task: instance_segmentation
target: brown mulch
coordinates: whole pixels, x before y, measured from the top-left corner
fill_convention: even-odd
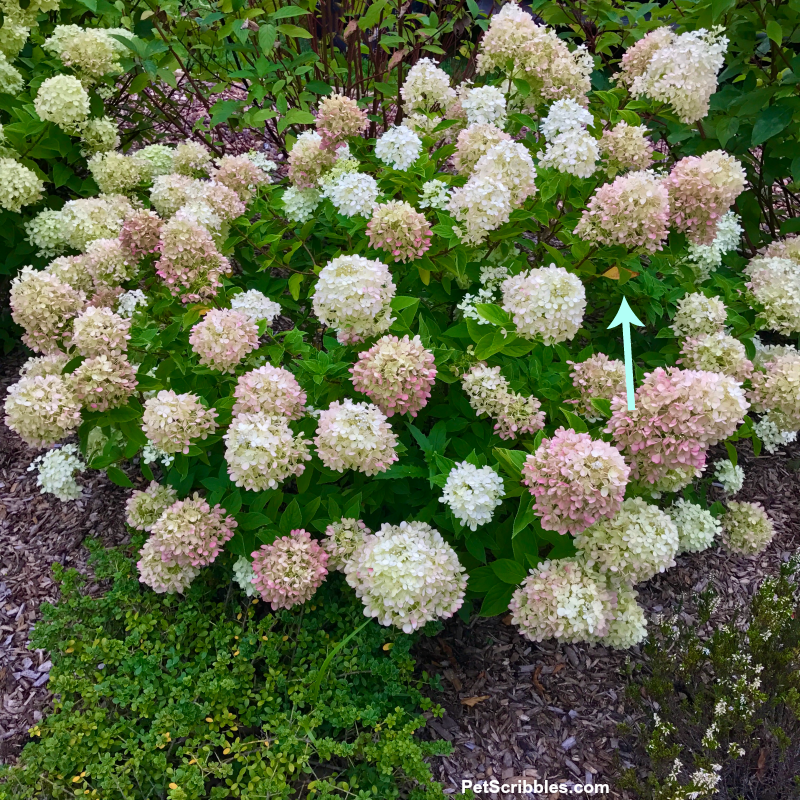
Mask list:
[[[432,696],[446,710],[443,719],[429,718],[429,727],[453,744],[453,755],[436,759],[434,773],[449,794],[461,794],[461,780],[510,782],[521,777],[554,783],[609,783],[609,797],[627,798],[632,796],[614,787],[614,777],[631,766],[644,776],[643,754],[632,751],[624,734],[644,717],[625,699],[635,664],[646,661],[638,647],[619,652],[599,645],[567,645],[553,641],[530,643],[507,620],[475,618],[468,624],[454,617],[438,637],[422,640],[417,648],[418,668],[440,678],[442,690]],[[800,456],[800,445],[793,445],[778,454],[754,458],[750,444],[740,445],[740,464],[746,472],[745,486],[736,499],[760,502],[772,515],[778,533],[768,549],[758,557],[730,555],[720,548],[679,557],[676,567],[637,588],[649,616],[679,614],[687,625],[696,623],[694,597],[711,585],[719,597],[713,619],[727,620],[735,610],[745,608],[764,576],[774,573],[800,546],[800,475],[790,462]],[[714,457],[727,457],[723,450]]]
[[[88,550],[82,544],[87,537],[97,537],[110,546],[122,543],[127,536],[121,509],[127,491],[114,485],[101,472],[89,471],[81,480],[85,488],[82,499],[65,503],[50,495],[41,495],[34,472],[27,472],[28,465],[43,451],[28,447],[0,421],[0,764],[13,761],[28,738],[27,730],[47,713],[52,697],[47,685],[50,663],[47,652],[27,650],[30,629],[40,616],[41,603],[57,601],[57,589],[51,577],[51,564],[58,563],[87,575]],[[4,399],[8,386],[15,381],[23,357],[7,355],[0,366],[0,405]],[[88,585],[89,592],[99,591],[101,587]]]

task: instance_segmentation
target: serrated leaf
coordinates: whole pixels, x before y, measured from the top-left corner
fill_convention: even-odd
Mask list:
[[[508,584],[518,585],[525,579],[527,572],[524,566],[512,559],[498,559],[490,564],[496,576],[502,581]]]
[[[568,426],[579,433],[584,433],[588,432],[588,428],[585,422],[579,417],[567,409],[561,408],[560,410],[567,421]]]
[[[475,309],[482,318],[495,325],[502,328],[515,328],[511,320],[511,315],[500,307],[494,304],[479,303],[475,305]]]
[[[119,486],[127,488],[132,488],[133,484],[126,474],[121,470],[114,466],[108,466],[106,470],[107,476],[111,482]]]

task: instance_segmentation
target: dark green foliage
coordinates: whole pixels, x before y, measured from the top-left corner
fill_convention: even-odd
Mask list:
[[[412,675],[411,638],[364,620],[361,604],[330,578],[305,609],[269,613],[266,605],[214,586],[232,586],[208,569],[184,597],[156,594],[138,584],[134,563],[118,550],[96,552],[98,578],[113,576],[113,587],[102,597],[84,596],[77,572],[55,569],[62,586],[62,602],[47,609],[33,636],[33,646],[48,649],[53,662],[50,687],[57,697],[54,712],[32,730],[33,740],[24,750],[17,766],[0,774],[0,799],[88,797],[105,800],[231,798],[286,798],[302,787],[303,796],[375,798],[442,796],[422,757],[443,751],[442,745],[419,741],[413,734],[424,722],[417,709],[431,707]],[[356,628],[358,632],[324,665],[326,657]]]

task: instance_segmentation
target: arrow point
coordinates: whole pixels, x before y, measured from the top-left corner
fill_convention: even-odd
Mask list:
[[[608,327],[609,329],[625,323],[637,326],[643,326],[643,324],[638,318],[632,310],[629,305],[626,298],[623,296],[622,301],[616,315]]]

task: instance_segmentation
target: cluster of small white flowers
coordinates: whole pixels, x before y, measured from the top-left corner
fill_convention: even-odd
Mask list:
[[[91,357],[104,354],[110,356],[117,356],[127,350],[127,343],[130,338],[130,332],[131,321],[116,314],[108,308],[98,308],[90,306],[85,310],[74,320],[73,327],[72,343],[82,356]]]
[[[396,289],[388,267],[380,261],[368,259],[358,255],[334,257],[320,272],[313,300],[314,312],[321,322],[337,329],[339,341],[343,343],[361,341],[366,337],[382,333],[390,327],[394,319],[391,315],[391,301],[394,297]]]
[[[443,181],[436,179],[424,182],[418,205],[421,208],[431,208],[439,210],[445,210],[450,202],[451,193],[448,185]]]
[[[488,85],[475,88],[471,87],[460,96],[461,106],[467,117],[468,124],[493,124],[501,128],[505,125],[506,117],[506,99],[500,88]]]
[[[717,332],[688,338],[683,343],[681,351],[682,358],[678,361],[684,368],[717,372],[732,376],[741,382],[751,377],[753,367],[746,355],[746,350],[743,343],[730,334],[719,331]]]
[[[553,168],[562,173],[570,174],[586,179],[595,173],[600,154],[597,140],[586,129],[568,130],[554,138],[553,142],[548,142],[544,153],[539,160],[539,166]]]
[[[167,145],[159,144],[153,144],[146,146],[135,152],[135,156],[150,179],[172,173],[174,165],[174,148]]]
[[[764,257],[759,257],[751,260],[745,269],[751,279],[746,285],[757,305],[762,307],[760,316],[764,319],[764,327],[790,336],[800,330],[800,266],[796,260],[781,256],[770,256],[768,252]]]
[[[601,519],[575,537],[575,544],[587,566],[607,575],[612,580],[633,584],[647,580],[675,565],[675,557],[678,551],[679,541],[678,530],[670,517],[655,506],[649,505],[641,498],[631,498],[624,501],[618,514],[610,519]]]
[[[744,483],[745,475],[744,470],[739,466],[734,464],[728,459],[721,459],[714,463],[713,477],[721,484],[723,489],[727,494],[732,496],[737,494],[741,489]]]
[[[693,552],[699,552],[711,547],[717,537],[721,533],[722,527],[709,511],[680,497],[666,512],[671,517],[677,528],[679,537],[679,546],[678,553]]]
[[[142,459],[143,463],[148,465],[152,463],[161,463],[164,467],[169,468],[174,461],[174,454],[167,453],[159,448],[148,440],[148,443],[143,446],[142,451]]]
[[[754,431],[761,440],[767,452],[774,454],[780,447],[792,443],[797,440],[798,431],[787,431],[781,430],[777,424],[770,418],[770,414],[768,413],[752,426]]]
[[[725,545],[731,552],[748,555],[753,555],[763,552],[772,540],[775,534],[774,524],[760,503],[728,501],[728,511],[722,517],[723,537]]]
[[[60,376],[64,367],[69,362],[69,356],[59,351],[51,354],[35,357],[28,358],[20,370],[20,377],[32,377],[50,375],[56,375]]]
[[[160,484],[152,480],[148,487],[143,491],[134,491],[126,502],[126,520],[127,524],[137,530],[149,532],[165,510],[178,500],[177,492],[170,486]]]
[[[189,339],[193,351],[199,355],[199,363],[220,371],[232,373],[245,356],[258,347],[258,330],[255,323],[248,315],[234,309],[211,309],[202,320],[193,326]]]
[[[28,467],[28,471],[37,470],[37,484],[40,488],[41,493],[49,493],[55,495],[60,501],[67,501],[81,498],[82,488],[75,480],[75,474],[83,471],[86,465],[80,457],[78,445],[68,444],[60,448],[53,449],[35,459]]]
[[[456,99],[456,93],[450,86],[450,77],[429,58],[422,58],[410,69],[401,89],[401,95],[404,102],[404,111],[408,114],[416,110],[431,111],[437,108],[443,110]]]
[[[23,207],[34,203],[41,199],[44,186],[43,182],[35,172],[12,158],[0,157],[0,208],[16,213],[20,212]]]
[[[305,188],[298,188],[294,186],[290,186],[283,192],[282,201],[287,217],[292,221],[300,223],[308,221],[313,215],[313,213],[321,201],[322,196],[318,189],[313,187]]]
[[[326,538],[323,544],[324,548],[329,555],[328,567],[339,571],[344,572],[346,563],[350,560],[357,549],[363,545],[365,538],[371,534],[371,530],[367,527],[363,521],[352,518],[342,518],[339,522],[335,522],[327,526],[325,533]]]
[[[508,222],[512,209],[509,189],[499,180],[491,176],[473,176],[465,185],[454,190],[451,197],[448,209],[455,219],[463,224],[455,229],[463,243],[477,245],[484,241],[489,232],[498,228]]]
[[[375,155],[385,164],[401,171],[409,169],[416,161],[422,151],[422,142],[418,135],[405,126],[395,126],[388,130],[378,138],[375,147]]]
[[[679,301],[676,313],[673,319],[672,329],[677,336],[682,337],[716,333],[723,330],[727,316],[727,310],[723,302],[717,297],[708,297],[700,293],[691,293],[686,295]]]
[[[162,559],[162,554],[155,540],[151,537],[141,549],[137,569],[139,573],[139,580],[157,593],[183,593],[188,589],[192,582],[199,574],[200,570],[188,563]]]
[[[250,161],[263,172],[268,175],[276,170],[277,170],[277,164],[271,160],[262,152],[251,150],[245,154]]]
[[[225,459],[228,465],[228,474],[235,485],[253,491],[264,491],[278,488],[283,481],[292,476],[300,476],[306,468],[304,462],[311,459],[307,442],[302,435],[294,436],[285,417],[259,413],[240,413],[235,416],[223,438],[226,443]]]
[[[504,492],[503,480],[491,466],[478,467],[465,461],[456,464],[448,475],[440,502],[447,504],[459,522],[474,531],[480,526],[491,521],[496,507],[501,505]]]
[[[507,140],[504,140],[492,146],[478,161],[475,167],[473,175],[480,177],[484,176],[497,179],[510,191],[510,201],[513,207],[521,205],[527,197],[532,196],[536,190],[535,182],[536,174],[536,169],[528,149],[522,144]]]
[[[173,152],[172,161],[172,171],[178,174],[193,177],[198,177],[206,174],[208,166],[212,159],[212,154],[204,145],[194,141],[187,141],[177,146]]]
[[[386,471],[398,458],[396,452],[397,438],[383,413],[378,407],[370,403],[355,403],[347,397],[343,402],[335,401],[320,416],[316,435],[314,440],[319,457],[328,468],[341,472],[347,469],[357,470],[369,476]]]
[[[143,431],[152,444],[161,451],[170,455],[179,452],[188,453],[191,440],[199,438],[204,439],[217,428],[216,410],[205,408],[197,396],[190,393],[178,394],[172,390],[160,390],[157,395],[145,401],[142,422]]]
[[[235,295],[230,300],[231,308],[244,314],[256,323],[265,320],[271,325],[274,320],[281,312],[281,306],[256,289],[251,289]]]
[[[475,306],[480,303],[491,304],[497,301],[497,293],[502,283],[508,276],[508,268],[504,266],[489,266],[481,266],[479,279],[481,286],[476,294],[467,293],[457,307],[462,313],[464,318],[473,319],[479,324],[486,325],[491,324],[477,313]]]
[[[63,129],[69,132],[88,117],[90,112],[90,99],[80,80],[72,76],[60,74],[45,80],[40,86],[34,101],[34,109],[41,120],[53,122]]]
[[[25,84],[21,73],[12,65],[8,61],[4,52],[0,51],[0,93],[16,95],[22,90]],[[7,23],[4,27],[8,27]]]
[[[139,307],[144,308],[148,305],[148,298],[142,290],[137,289],[127,291],[120,296],[118,300],[118,308],[117,313],[124,318],[132,318]]]
[[[410,634],[434,619],[451,617],[462,605],[466,586],[463,566],[459,563],[456,553],[434,528],[423,522],[403,522],[398,526],[384,523],[377,533],[368,536],[345,566],[346,579],[364,603],[366,616],[375,617],[383,626],[395,625]]]
[[[617,588],[617,602],[613,618],[609,623],[607,633],[600,639],[601,643],[616,649],[627,649],[640,643],[647,636],[647,623],[644,610],[637,602],[638,593],[632,587],[620,584]]]
[[[594,118],[590,111],[571,98],[564,98],[556,101],[551,105],[547,115],[542,121],[540,127],[541,132],[547,141],[552,142],[558,135],[570,131],[581,130],[594,123]]]
[[[9,388],[4,406],[5,412],[5,424],[14,431],[28,444],[35,447],[49,446],[65,438],[69,433],[80,425],[81,419],[80,410],[81,406],[69,384],[59,375],[25,376]]]
[[[721,265],[723,254],[738,248],[740,244],[743,231],[737,215],[733,211],[728,211],[718,220],[716,237],[711,245],[706,245],[689,242],[688,253],[688,259],[698,282],[704,282]]]
[[[147,179],[148,173],[144,163],[135,157],[130,157],[112,150],[112,151],[96,153],[86,163],[95,182],[103,193],[112,194],[129,194]]]
[[[330,199],[337,211],[347,217],[359,216],[370,217],[380,191],[376,181],[371,175],[357,172],[345,172],[335,180],[326,184],[323,193],[326,198]]]
[[[240,556],[234,564],[233,569],[233,578],[247,597],[252,597],[258,594],[258,590],[253,584],[253,580],[256,575],[251,561],[246,556]]]
[[[564,642],[597,641],[608,633],[609,625],[616,606],[616,594],[599,575],[589,570],[575,557],[543,561],[534,568],[513,595],[509,607],[512,614],[512,624],[519,626],[521,634],[532,641],[540,641],[554,637]]]
[[[563,268],[551,266],[532,269],[506,279],[502,284],[503,302],[501,307],[511,315],[519,335],[532,340],[540,337],[548,345],[572,339],[580,328],[586,307],[586,296],[584,287],[580,279]]]

